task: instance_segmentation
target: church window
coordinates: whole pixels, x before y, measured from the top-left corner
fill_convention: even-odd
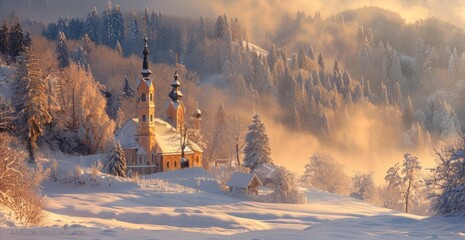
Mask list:
[[[198,165],[199,163],[199,156],[197,156],[196,161]]]
[[[168,169],[170,166],[170,164],[168,160],[166,166]]]
[[[146,115],[142,115],[142,122],[146,122]]]
[[[174,166],[176,169],[177,165],[177,161],[174,161]]]
[[[153,100],[153,95],[154,94],[150,93],[149,101],[152,102]]]
[[[146,102],[146,97],[145,93],[142,93],[141,98],[141,102]]]

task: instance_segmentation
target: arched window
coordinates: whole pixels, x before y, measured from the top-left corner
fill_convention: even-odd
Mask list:
[[[153,100],[153,95],[151,92],[149,96],[149,101],[152,102]]]
[[[145,93],[142,93],[141,98],[141,102],[146,102],[146,97]]]
[[[199,164],[199,156],[197,156],[196,161],[197,164]]]
[[[170,165],[169,161],[167,161],[166,166],[168,169],[170,166]]]
[[[153,115],[151,113],[150,118],[150,122],[153,122]]]
[[[142,115],[142,122],[146,122],[147,118],[146,120],[146,115]]]
[[[174,161],[174,166],[176,169],[177,165],[177,161]]]

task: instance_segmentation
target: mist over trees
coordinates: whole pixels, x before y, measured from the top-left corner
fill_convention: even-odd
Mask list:
[[[377,164],[387,159],[390,168],[399,153],[423,153],[442,144],[449,144],[460,138],[465,107],[462,97],[464,93],[465,51],[463,28],[432,18],[408,23],[398,14],[379,8],[368,7],[344,11],[331,16],[301,12],[285,13],[280,19],[280,25],[266,33],[267,41],[252,38],[247,25],[242,19],[222,13],[213,18],[204,16],[190,17],[173,16],[151,9],[129,10],[110,3],[102,9],[91,8],[85,18],[59,17],[55,23],[27,22],[27,29],[33,31],[32,44],[43,55],[39,61],[45,66],[50,65],[50,74],[41,86],[47,95],[41,97],[46,111],[51,117],[39,122],[45,132],[35,131],[33,142],[43,143],[67,153],[93,154],[111,149],[114,130],[135,115],[133,111],[135,82],[139,75],[141,61],[142,37],[147,35],[155,77],[157,109],[156,115],[165,115],[164,103],[168,100],[169,86],[174,63],[179,61],[179,71],[184,83],[183,90],[187,97],[185,104],[190,109],[202,108],[203,117],[202,126],[207,149],[204,154],[205,162],[212,162],[218,159],[232,159],[251,168],[255,166],[245,123],[256,108],[270,110],[263,115],[289,130],[314,136],[322,150],[332,154],[312,154],[300,181],[303,185],[316,187],[327,191],[346,194],[351,191],[364,200],[371,200],[373,194],[402,196],[405,211],[411,202],[411,193],[402,185],[414,180],[402,175],[403,165],[397,165],[389,170],[389,186],[382,190],[372,186],[373,179],[380,172],[355,174],[352,179],[353,190],[349,187],[351,180],[345,169],[352,164],[365,170],[375,170]],[[5,22],[0,29],[0,53],[11,64],[30,43],[20,24]],[[460,191],[460,184],[445,187],[442,182],[434,196],[437,211],[446,214],[454,211],[441,193]],[[0,127],[10,125],[8,116],[0,116],[6,124]],[[439,163],[436,172],[444,171]],[[254,124],[260,127],[256,118]]]

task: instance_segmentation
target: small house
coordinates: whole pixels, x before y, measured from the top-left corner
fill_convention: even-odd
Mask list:
[[[235,172],[231,177],[227,183],[226,185],[230,187],[229,188],[230,192],[236,192],[250,194],[258,195],[258,187],[262,184],[258,177],[254,174],[253,173],[249,173]]]
[[[273,183],[273,177],[277,168],[279,168],[277,166],[272,164],[265,163],[260,165],[252,172],[256,174],[261,181],[263,185],[267,186],[268,185],[272,183]]]

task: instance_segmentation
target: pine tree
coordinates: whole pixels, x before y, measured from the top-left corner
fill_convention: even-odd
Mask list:
[[[126,75],[123,89],[123,96],[127,98],[133,98],[135,96],[134,92],[129,83],[129,81]]]
[[[20,52],[24,52],[25,50],[23,38],[24,38],[21,26],[19,23],[16,23],[11,29],[9,33],[8,44],[8,52],[10,56],[14,58],[19,55]]]
[[[126,177],[127,167],[124,152],[119,142],[116,142],[114,147],[111,152],[108,161],[108,170],[109,174],[110,174],[121,177]]]
[[[311,45],[309,51],[309,55],[308,53],[309,58],[313,61],[315,60],[315,56],[314,52],[313,45]]]
[[[320,71],[324,72],[325,68],[325,65],[323,57],[321,53],[320,53],[318,57],[318,64],[320,68]]]
[[[8,48],[9,32],[9,28],[5,20],[3,23],[0,29],[0,54],[6,55],[7,53],[8,55]]]
[[[32,42],[32,39],[31,39],[29,31],[28,30],[24,36],[23,43],[24,47],[26,47],[26,48],[31,46]]]
[[[409,95],[407,98],[407,101],[403,110],[403,115],[402,115],[404,123],[404,125],[408,127],[409,126],[413,123],[414,119],[414,109],[413,104]]]
[[[29,162],[35,162],[35,150],[37,147],[36,141],[43,133],[43,126],[51,121],[51,117],[47,109],[46,83],[45,78],[42,74],[39,64],[32,49],[27,49],[25,53],[23,51],[18,58],[19,66],[18,66],[16,83],[14,87],[15,95],[15,107],[17,115],[18,115],[17,122],[18,129],[25,138],[30,159]]]
[[[272,164],[271,153],[271,149],[270,140],[266,132],[266,128],[258,114],[254,114],[252,124],[248,128],[248,132],[246,135],[246,144],[244,150],[245,155],[243,161],[243,166],[248,167],[252,170],[258,167],[262,164],[267,163]]]
[[[199,41],[203,41],[207,37],[207,33],[206,29],[205,22],[203,15],[201,15],[200,19],[198,33],[199,31]]]
[[[224,16],[219,15],[216,22],[214,34],[215,38],[222,39],[223,39],[224,36],[226,32],[226,23],[223,17]]]
[[[59,38],[58,40],[56,49],[57,53],[58,67],[62,70],[67,67],[68,67],[70,63],[68,46],[67,45],[67,40],[65,35],[63,32],[59,32]]]
[[[457,50],[455,47],[453,51],[450,55],[448,63],[448,76],[450,81],[453,82],[456,80],[457,76],[458,58]]]
[[[117,51],[120,56],[123,56],[124,53],[121,45],[119,41],[116,42],[115,50]]]
[[[297,58],[298,62],[298,67],[299,69],[303,69],[307,70],[308,66],[307,58],[304,47],[302,45],[299,50]]]
[[[85,26],[85,32],[88,36],[93,42],[98,43],[99,41],[99,36],[97,20],[98,16],[97,9],[94,7],[88,12],[86,21]]]
[[[80,44],[85,52],[88,53],[90,53],[91,49],[91,44],[92,40],[91,39],[87,33],[85,33],[81,39],[80,42]]]
[[[121,10],[119,5],[115,5],[112,11],[111,16],[111,20],[113,31],[114,37],[112,40],[112,47],[115,47],[117,42],[121,42],[124,40],[125,36],[124,31],[125,31],[124,26],[124,21]]]
[[[136,40],[140,38],[140,32],[139,25],[136,14],[137,13],[133,12],[129,21],[128,31],[129,35],[128,38],[132,40]],[[147,14],[147,12],[145,13]],[[145,16],[147,17],[149,16]]]
[[[109,1],[106,8],[103,13],[103,20],[102,39],[102,43],[108,46],[112,47],[113,45],[114,34],[113,30],[112,19],[112,6],[110,1]]]

